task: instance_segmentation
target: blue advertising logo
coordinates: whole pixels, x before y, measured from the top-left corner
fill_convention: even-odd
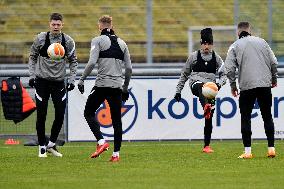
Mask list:
[[[168,113],[170,117],[174,118],[175,119],[182,119],[186,117],[190,113],[190,109],[192,106],[192,113],[195,118],[199,119],[203,119],[203,111],[202,113],[198,113],[198,106],[200,106],[199,101],[198,103],[198,98],[194,97],[193,100],[191,107],[190,108],[190,104],[186,100],[182,98],[180,102],[183,107],[183,111],[179,114],[174,111],[173,106],[177,103],[179,103],[174,99],[170,100],[168,104],[167,112],[163,112],[160,108],[161,105],[165,103],[166,98],[158,98],[157,101],[153,102],[153,92],[152,90],[148,90],[148,119],[153,119],[153,115],[157,114],[160,119],[167,119],[165,115],[167,115],[164,113]],[[216,98],[216,114],[213,116],[216,116],[216,126],[221,126],[222,120],[223,119],[229,119],[235,116],[238,110],[238,108],[236,100],[230,97],[224,97],[222,98]],[[279,105],[282,100],[284,103],[284,97],[274,97],[273,100],[274,108],[272,114],[274,115],[274,119],[279,117]],[[231,108],[231,110],[223,111],[222,106],[226,104]],[[252,113],[252,118],[253,118],[257,117],[260,113],[256,112]],[[254,108],[252,109],[260,109],[256,101]]]

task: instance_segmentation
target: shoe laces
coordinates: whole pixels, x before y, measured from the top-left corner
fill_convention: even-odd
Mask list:
[[[56,145],[53,146],[48,148],[51,149],[52,149],[58,152],[57,147],[56,149]]]
[[[55,151],[57,151],[58,153],[58,151],[55,145],[52,147]]]

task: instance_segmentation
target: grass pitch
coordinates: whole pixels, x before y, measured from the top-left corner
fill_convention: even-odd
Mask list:
[[[112,163],[108,161],[112,153],[113,146],[111,142],[111,149],[104,153],[97,159],[88,158],[95,149],[95,143],[67,143],[63,147],[59,147],[59,151],[63,153],[63,158],[58,158],[51,156],[47,158],[38,158],[38,147],[26,147],[22,145],[4,145],[4,141],[0,140],[0,189],[21,188],[38,188],[42,189],[49,188],[63,188],[74,189],[80,188],[85,189],[92,188],[129,188],[134,189],[139,188],[143,189],[148,188],[216,188],[220,189],[237,188],[255,188],[259,189],[274,188],[283,188],[284,184],[284,141],[276,141],[277,158],[271,159],[266,157],[267,148],[266,141],[253,141],[252,147],[254,158],[248,160],[236,158],[243,152],[242,141],[213,141],[212,146],[215,151],[213,154],[207,154],[201,153],[202,141],[180,142],[123,142],[120,155],[122,160],[118,163]]]

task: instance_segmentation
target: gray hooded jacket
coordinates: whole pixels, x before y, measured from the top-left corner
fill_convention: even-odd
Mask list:
[[[271,87],[271,83],[277,83],[277,60],[274,54],[268,44],[264,39],[258,37],[252,36],[246,36],[236,41],[230,46],[225,62],[225,72],[230,82],[231,88],[236,88],[236,72],[238,69],[238,77],[239,87],[241,91],[247,90],[259,87]]]
[[[31,47],[29,61],[29,66],[30,78],[40,77],[48,80],[57,81],[63,81],[66,75],[66,57],[69,63],[70,73],[69,83],[74,83],[76,75],[78,63],[75,51],[75,42],[71,37],[66,34],[64,34],[66,50],[65,55],[65,59],[57,60],[52,60],[49,58],[40,56],[40,49],[44,46],[47,32],[42,32],[37,35]],[[49,36],[51,44],[56,42],[61,43],[62,41],[62,37],[61,33],[59,34],[51,34],[51,32]]]

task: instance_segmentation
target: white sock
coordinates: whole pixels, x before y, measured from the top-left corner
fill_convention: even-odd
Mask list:
[[[275,147],[268,147],[268,151],[275,151]]]
[[[245,154],[251,154],[251,147],[245,147]]]
[[[102,145],[106,142],[105,139],[100,139],[98,142],[99,145]]]
[[[52,142],[50,140],[47,146],[48,147],[52,147],[56,144]]]
[[[119,157],[119,151],[115,152],[113,152],[112,156],[115,157]]]

